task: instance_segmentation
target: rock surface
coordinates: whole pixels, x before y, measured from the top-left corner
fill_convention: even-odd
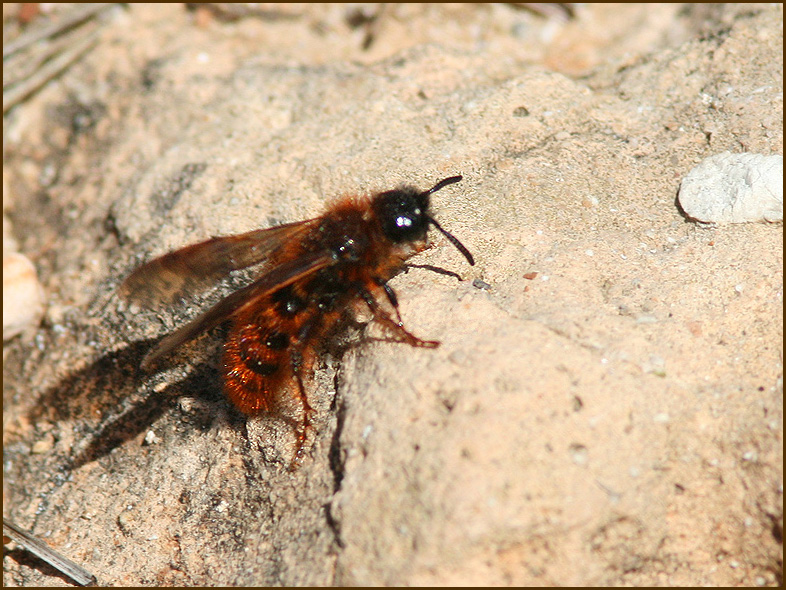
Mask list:
[[[502,5],[393,5],[375,26],[368,51],[361,49],[368,30],[350,28],[346,5],[289,5],[273,16],[224,21],[174,5],[130,5],[105,27],[99,45],[72,69],[8,115],[5,165],[10,193],[6,206],[21,253],[32,253],[50,301],[46,318],[34,339],[19,337],[4,348],[4,509],[7,516],[95,574],[102,585],[498,584],[505,585],[778,585],[782,575],[782,479],[783,233],[779,223],[701,227],[681,216],[675,201],[681,178],[706,157],[726,151],[782,154],[782,5],[587,5],[565,24]],[[381,341],[374,325],[354,332],[321,360],[310,388],[317,434],[306,461],[291,473],[292,429],[278,418],[241,419],[219,391],[219,329],[177,352],[158,374],[142,373],[138,363],[153,341],[220,295],[199,296],[192,307],[131,313],[114,290],[139,261],[197,240],[314,216],[336,195],[386,189],[404,181],[423,186],[459,172],[465,181],[434,196],[436,216],[478,259],[473,268],[443,239],[411,262],[455,271],[461,278],[414,268],[392,280],[408,330],[443,344],[433,351]],[[20,550],[4,557],[5,585],[65,585],[66,581]]]

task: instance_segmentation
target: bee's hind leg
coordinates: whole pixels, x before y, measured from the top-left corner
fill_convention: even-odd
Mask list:
[[[305,321],[300,328],[297,340],[290,353],[292,374],[294,378],[297,390],[297,395],[302,407],[302,418],[299,427],[295,427],[296,441],[296,446],[291,468],[296,468],[303,460],[305,456],[305,444],[309,432],[312,428],[312,418],[314,411],[308,400],[303,378],[303,372],[313,365],[313,351],[307,352],[309,344],[313,341],[319,322],[319,316],[315,315]]]

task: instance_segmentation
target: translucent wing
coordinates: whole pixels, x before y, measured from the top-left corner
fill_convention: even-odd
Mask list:
[[[142,369],[148,369],[153,363],[179,346],[203,332],[216,326],[234,314],[257,302],[261,298],[266,296],[279,289],[295,282],[335,263],[337,259],[328,251],[304,255],[276,266],[246,287],[236,291],[196,318],[167,336],[146,356],[141,365]]]
[[[189,293],[197,292],[221,280],[232,271],[264,262],[280,250],[285,243],[297,239],[312,229],[320,218],[297,222],[225,237],[217,237],[179,249],[154,259],[140,266],[129,275],[119,288],[120,296],[146,307],[171,303]]]

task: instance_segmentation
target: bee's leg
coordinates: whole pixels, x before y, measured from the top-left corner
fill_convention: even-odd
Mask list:
[[[304,456],[304,447],[308,433],[312,424],[311,417],[313,413],[313,409],[308,402],[302,377],[302,354],[293,354],[293,359],[292,363],[298,390],[298,394],[302,407],[303,416],[302,421],[296,431],[296,445],[295,452],[292,464],[293,468],[303,460]]]
[[[399,325],[402,325],[402,321],[398,307],[399,305],[397,296],[394,290],[389,286],[387,282],[378,277],[374,277],[374,281],[377,285],[383,289],[386,296],[396,314],[396,317]]]
[[[437,341],[429,341],[420,339],[405,329],[398,313],[397,306],[394,306],[399,321],[394,320],[380,305],[372,293],[364,287],[359,287],[359,293],[373,314],[374,320],[386,327],[400,339],[400,341],[415,347],[434,348],[438,347],[440,343]],[[393,301],[397,301],[395,294],[391,288],[389,292],[393,294]],[[390,299],[390,295],[387,290],[380,286],[380,287]]]
[[[314,334],[315,329],[319,322],[319,317],[315,315],[306,320],[299,330],[297,339],[290,352],[291,370],[296,382],[298,395],[302,408],[303,416],[300,428],[296,430],[297,443],[292,468],[301,462],[304,457],[304,445],[312,423],[311,418],[314,410],[308,401],[303,379],[303,372],[307,365],[304,353]]]

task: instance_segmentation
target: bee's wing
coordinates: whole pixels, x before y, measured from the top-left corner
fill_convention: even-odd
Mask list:
[[[251,284],[229,295],[214,306],[193,320],[162,339],[155,348],[150,351],[142,362],[141,367],[146,370],[157,360],[204,331],[213,328],[246,306],[255,304],[258,299],[295,282],[335,263],[335,259],[329,251],[325,251],[302,256],[274,267]]]
[[[164,304],[171,303],[188,293],[195,292],[219,281],[232,271],[264,262],[287,242],[298,239],[313,227],[318,218],[248,232],[233,236],[217,237],[179,249],[154,259],[138,267],[124,280],[119,289],[120,296],[146,307],[160,303]]]

